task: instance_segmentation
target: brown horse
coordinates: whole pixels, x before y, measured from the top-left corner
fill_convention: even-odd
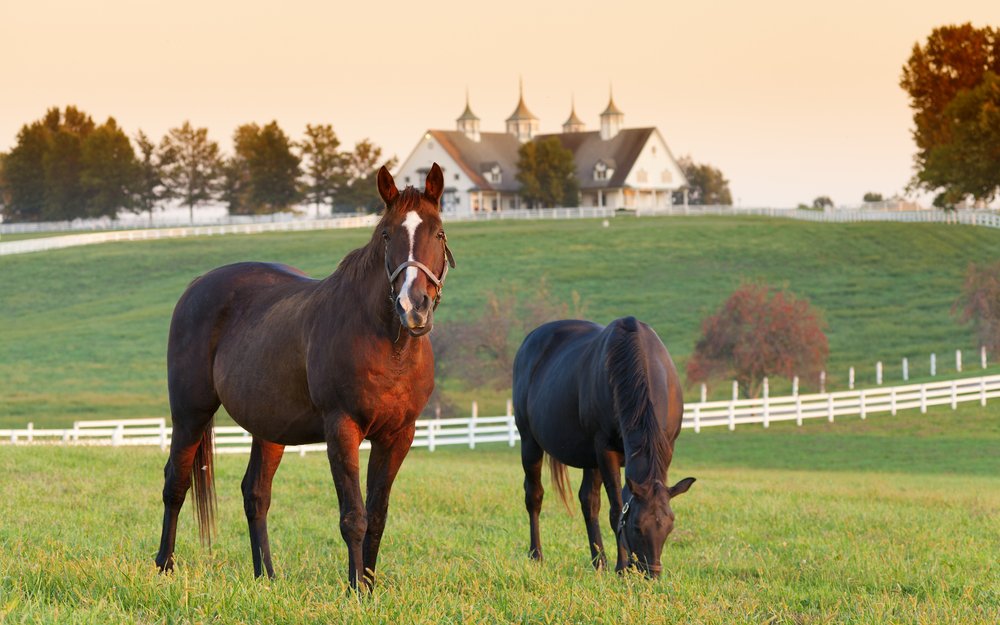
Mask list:
[[[195,280],[180,298],[171,321],[168,346],[168,383],[172,420],[172,443],[165,469],[163,528],[156,563],[161,570],[172,570],[177,517],[193,477],[201,538],[210,545],[215,504],[212,450],[212,419],[220,405],[253,436],[249,463],[242,485],[255,576],[273,572],[266,522],[272,481],[286,446],[325,441],[340,508],[340,531],[348,547],[350,583],[355,587],[372,584],[393,481],[412,443],[417,418],[433,390],[433,354],[428,336],[449,264],[455,266],[442,226],[439,207],[443,186],[442,170],[435,163],[427,177],[424,192],[408,187],[400,193],[385,167],[378,172],[377,186],[386,208],[368,244],[348,254],[329,278],[314,281],[290,266],[261,263],[239,263],[218,268]],[[359,479],[359,445],[364,438],[371,441],[366,502],[362,498]]]
[[[610,503],[610,521],[617,540],[617,571],[634,563],[650,577],[660,576],[662,547],[675,522],[670,500],[687,491],[696,479],[688,477],[669,487],[665,484],[684,410],[679,376],[665,347],[651,327],[627,316],[604,326],[581,320],[563,320],[545,324],[530,332],[517,352],[513,368],[513,396],[516,424],[520,434],[526,506],[530,525],[530,557],[541,560],[539,521],[543,492],[540,476],[544,454],[549,454],[554,485],[568,507],[566,465],[584,469],[579,495],[595,568],[602,569],[606,563],[598,517],[602,482]],[[623,494],[620,471],[624,463],[626,484]]]

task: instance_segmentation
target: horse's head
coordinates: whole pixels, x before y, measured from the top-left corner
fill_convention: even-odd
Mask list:
[[[668,535],[673,530],[674,516],[670,503],[671,499],[685,493],[696,480],[688,476],[669,488],[658,479],[649,484],[638,484],[627,478],[623,494],[624,503],[618,527],[618,542],[626,549],[636,565],[649,577],[658,578],[662,571],[660,560],[663,546]]]
[[[428,174],[423,192],[409,186],[402,192],[398,191],[391,175],[385,167],[380,168],[377,179],[378,190],[386,206],[385,213],[380,224],[385,248],[385,266],[389,284],[389,294],[401,324],[414,336],[422,336],[431,330],[433,323],[433,313],[440,299],[448,267],[456,266],[443,229],[440,213],[440,200],[443,190],[443,173],[435,162]]]

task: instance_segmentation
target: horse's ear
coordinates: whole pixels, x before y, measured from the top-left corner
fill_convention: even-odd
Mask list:
[[[377,185],[379,193],[384,202],[388,207],[398,197],[399,193],[392,176],[386,167],[382,166],[379,171],[377,177]]]
[[[432,166],[425,181],[425,195],[438,205],[443,191],[444,184],[443,173],[436,161]]]
[[[689,487],[697,480],[692,477],[687,477],[670,487],[669,491],[671,498],[678,496],[688,491]]]
[[[636,483],[636,482],[626,476],[625,481],[626,485],[632,495],[637,497],[641,500],[648,500],[651,493],[650,487],[646,485]]]

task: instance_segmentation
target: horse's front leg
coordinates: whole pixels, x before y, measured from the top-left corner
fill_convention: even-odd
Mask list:
[[[620,453],[611,449],[599,449],[597,451],[599,469],[609,501],[609,520],[616,539],[618,555],[616,566],[616,571],[620,572],[629,565],[629,554],[621,542],[617,529],[623,505],[621,491],[621,478],[620,471],[622,464],[622,457]]]
[[[366,499],[368,524],[363,546],[363,559],[366,575],[371,577],[370,583],[374,582],[374,578],[380,542],[387,519],[389,497],[393,482],[406,455],[413,441],[415,426],[411,424],[387,439],[373,442],[369,462],[367,478],[367,495]]]
[[[359,447],[363,436],[355,421],[343,414],[329,416],[325,423],[325,435],[330,466],[338,498],[340,510],[340,528],[342,536],[347,545],[349,560],[349,579],[353,588],[358,589],[360,585],[368,586],[364,576],[364,567],[362,553],[362,546],[367,527],[367,519],[360,488],[359,471]]]

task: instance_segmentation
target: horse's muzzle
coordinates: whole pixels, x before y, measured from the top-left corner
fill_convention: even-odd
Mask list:
[[[431,329],[433,324],[432,315],[432,311],[429,307],[422,309],[411,308],[410,310],[404,310],[397,302],[397,312],[401,325],[413,336],[422,336],[428,333]]]

